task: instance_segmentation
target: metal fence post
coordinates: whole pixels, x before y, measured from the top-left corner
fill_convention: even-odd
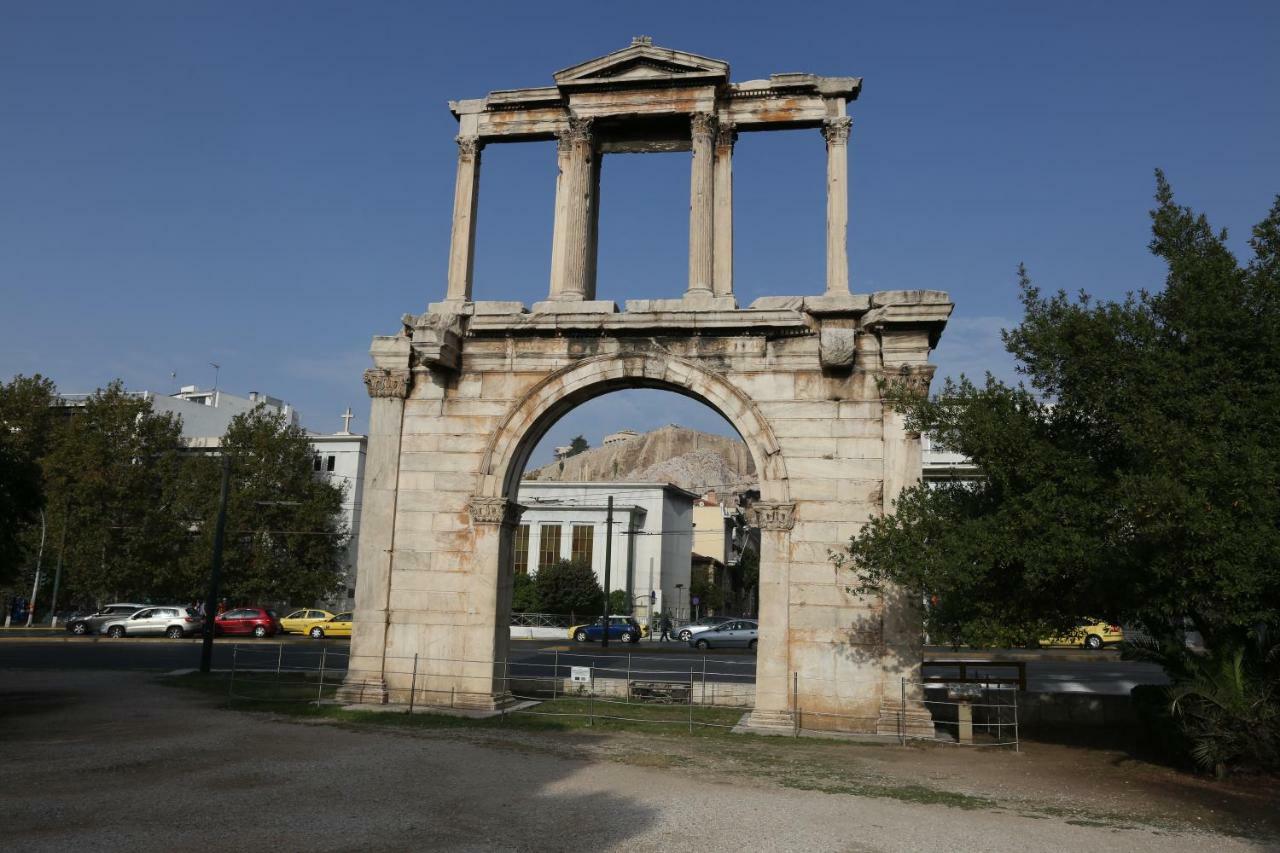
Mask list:
[[[1014,740],[1015,752],[1020,752],[1020,738],[1018,722],[1018,695],[1019,691],[1013,691],[1013,718]]]
[[[416,692],[416,676],[418,668],[419,653],[415,653],[414,657],[410,691],[408,713],[412,714],[414,709]]]
[[[282,642],[278,644],[278,656],[273,698],[277,700],[279,699],[279,692],[283,653],[284,644]]]
[[[905,745],[906,735],[906,726],[905,722],[906,706],[906,679],[901,677],[900,682],[901,695],[900,700],[900,707],[898,717],[898,725],[900,745]]]
[[[792,707],[793,717],[793,737],[798,738],[799,730],[798,681],[798,671],[794,671],[793,676]]]
[[[504,659],[503,664],[504,668],[503,681],[503,692],[511,696],[509,672],[509,661]],[[506,705],[505,696],[501,703],[500,710],[500,722],[505,724],[506,712],[505,714]]]
[[[323,698],[324,681],[327,653],[327,647],[322,646],[322,653],[319,671],[319,681],[316,704],[318,708]]]
[[[707,662],[705,652],[702,657],[702,669],[701,686],[702,704],[706,705],[706,668]]]
[[[691,735],[693,728],[692,714],[693,706],[693,693],[694,675],[693,668],[691,665],[689,676],[689,687],[687,703],[688,705],[688,730]]]
[[[228,693],[228,697],[231,698],[234,696],[234,680],[236,672],[238,649],[238,644],[233,644],[233,658],[231,671],[229,680]]]
[[[552,700],[554,701],[557,697],[559,676],[558,671],[558,659],[559,651],[556,649],[553,667],[552,688]]]
[[[589,727],[594,727],[594,681],[593,679],[589,691]]]

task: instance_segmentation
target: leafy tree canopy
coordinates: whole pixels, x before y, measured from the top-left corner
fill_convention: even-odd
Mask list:
[[[928,432],[944,445],[971,458],[984,473],[979,482],[912,487],[903,493],[892,514],[868,524],[843,556],[861,570],[865,590],[891,582],[932,601],[926,616],[931,636],[966,642],[1025,642],[1075,624],[1083,617],[1140,623],[1157,636],[1175,636],[1188,617],[1210,644],[1280,619],[1280,453],[1280,198],[1252,234],[1253,259],[1242,266],[1203,216],[1176,204],[1164,176],[1158,173],[1151,249],[1169,268],[1163,290],[1137,293],[1118,303],[1042,292],[1021,272],[1022,323],[1003,336],[1029,386],[1010,387],[988,375],[984,383],[948,380],[937,399],[921,399],[898,387],[889,396],[907,414],[908,428]]]
[[[566,560],[562,559],[539,568],[535,578],[538,601],[546,613],[587,615],[600,613],[603,602],[603,592],[590,565],[582,561]]]
[[[224,548],[222,590],[228,600],[250,602],[311,602],[335,594],[343,579],[344,547],[349,533],[340,517],[345,486],[331,483],[314,474],[314,451],[304,430],[288,423],[285,417],[258,407],[233,419],[222,441],[222,452],[229,460],[231,476]],[[198,557],[197,570],[207,572],[218,499],[222,463],[220,457],[205,457],[192,460],[200,518],[204,519],[193,554]]]
[[[50,404],[55,392],[53,382],[40,376],[28,377],[20,375],[0,386],[0,583],[13,579],[32,556],[23,533],[28,525],[38,526],[39,513],[44,503],[42,476],[38,461],[47,446],[52,420]]]
[[[575,456],[589,449],[590,445],[582,435],[578,435],[570,441],[569,451],[565,456]]]

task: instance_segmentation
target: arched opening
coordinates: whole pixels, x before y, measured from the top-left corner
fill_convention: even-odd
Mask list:
[[[535,389],[509,420],[519,428],[500,428],[491,449],[490,468],[503,496],[523,507],[519,520],[505,528],[498,552],[500,584],[509,580],[511,624],[510,662],[547,662],[552,646],[563,669],[579,654],[584,665],[608,667],[613,656],[627,655],[631,678],[651,678],[693,662],[702,691],[702,657],[708,658],[706,690],[749,697],[754,687],[758,649],[761,564],[779,556],[767,553],[750,511],[766,488],[777,492],[779,467],[768,425],[745,403],[697,369],[681,382],[646,359],[634,359],[628,369],[618,370],[617,359],[600,359],[599,371],[579,364],[543,395]],[[537,580],[547,567],[592,578],[596,606],[581,614],[560,600],[546,601],[548,585]],[[621,621],[630,619],[638,632],[623,641]],[[609,591],[609,629],[605,629],[603,591]],[[738,414],[736,423],[726,416],[726,408]],[[578,436],[587,447],[573,447]]]

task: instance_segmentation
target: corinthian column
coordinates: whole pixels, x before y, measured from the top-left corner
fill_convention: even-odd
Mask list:
[[[560,173],[557,184],[556,217],[553,233],[552,270],[550,299],[562,301],[579,301],[593,297],[594,283],[591,279],[594,273],[592,216],[595,211],[594,201],[597,157],[592,129],[592,119],[571,117],[567,128],[557,133]]]
[[[851,118],[844,116],[825,120],[823,130],[827,151],[827,271],[826,294],[837,295],[849,293],[849,277],[847,243],[848,205],[847,170],[847,152]]]
[[[714,191],[713,148],[717,120],[713,114],[695,113],[691,118],[692,151],[690,225],[689,283],[687,296],[711,296],[713,279]]]
[[[714,170],[714,195],[713,288],[715,296],[733,296],[733,264],[732,157],[737,135],[735,127],[732,123],[727,122],[720,125],[716,136]]]
[[[474,250],[481,143],[476,136],[460,136],[456,138],[459,150],[456,178],[448,272],[447,301],[471,301],[474,260]]]

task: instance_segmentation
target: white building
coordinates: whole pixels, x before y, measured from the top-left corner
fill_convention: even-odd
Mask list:
[[[342,430],[333,434],[308,434],[314,451],[313,468],[320,476],[344,488],[342,510],[344,520],[350,535],[346,545],[346,576],[345,587],[332,604],[341,611],[354,608],[359,531],[362,502],[363,476],[366,456],[367,436],[349,432],[351,415],[349,407],[343,417],[344,425]]]
[[[692,521],[694,494],[670,484],[601,482],[591,483],[525,481],[520,486],[518,501],[525,509],[514,535],[513,559],[515,571],[536,574],[539,566],[561,559],[581,559],[591,564],[600,583],[604,586],[607,500],[614,497],[614,520],[609,590],[627,590],[637,616],[645,619],[652,610],[688,611],[693,530]]]
[[[922,480],[930,484],[954,480],[974,480],[980,477],[981,473],[971,460],[959,453],[948,449],[928,434],[921,434]]]

